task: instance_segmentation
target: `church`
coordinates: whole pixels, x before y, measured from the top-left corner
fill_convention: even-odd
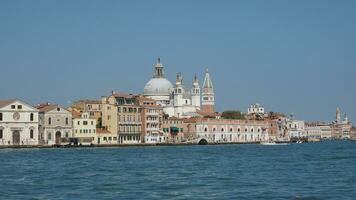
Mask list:
[[[143,96],[154,99],[157,103],[163,107],[163,112],[170,117],[188,118],[200,115],[198,113],[215,113],[215,106],[214,91],[212,81],[208,69],[206,72],[204,81],[202,91],[201,90],[197,76],[194,76],[191,87],[190,89],[186,88],[183,81],[183,77],[179,72],[176,77],[175,86],[167,79],[165,77],[164,67],[159,58],[155,66],[153,78],[145,85]]]

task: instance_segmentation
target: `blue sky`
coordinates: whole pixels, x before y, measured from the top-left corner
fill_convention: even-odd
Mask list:
[[[260,102],[269,110],[292,113],[299,119],[330,121],[334,119],[336,106],[347,112],[352,121],[356,119],[356,86],[355,82],[356,68],[356,1],[330,1],[326,0],[300,1],[264,1],[260,0],[232,1],[94,1],[85,0],[37,1],[1,0],[0,5],[0,98],[19,98],[34,104],[45,101],[67,105],[72,101],[85,98],[99,98],[113,90],[134,93],[141,93],[146,82],[151,78],[157,57],[165,64],[167,77],[173,82],[176,73],[181,72],[185,79],[185,84],[189,87],[196,72],[202,84],[205,68],[209,68],[214,82],[218,110],[235,109],[245,111],[250,103]]]

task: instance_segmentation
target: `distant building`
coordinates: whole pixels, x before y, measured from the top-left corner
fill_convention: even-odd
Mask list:
[[[322,129],[319,125],[318,123],[314,123],[306,122],[305,125],[305,135],[308,139],[308,141],[320,141],[322,138]]]
[[[186,137],[187,129],[187,127],[185,121],[185,119],[174,117],[170,117],[172,118],[167,118],[163,120],[163,122],[162,127],[163,131],[167,137],[167,141],[171,143],[175,143],[184,142],[188,140],[190,138]]]
[[[268,141],[270,136],[268,135],[269,129],[269,123],[265,121],[234,120],[219,119],[199,118],[192,118],[185,121],[189,126],[187,131],[188,135],[196,135],[197,142],[220,143],[246,143]],[[195,125],[192,126],[194,120]],[[192,133],[192,131],[196,131],[196,133]]]
[[[109,145],[116,144],[118,143],[117,139],[117,135],[116,133],[112,133],[106,129],[104,128],[97,128],[96,132],[97,138],[97,144],[100,145]]]
[[[249,115],[254,114],[263,114],[261,115],[265,114],[265,110],[263,106],[257,103],[255,104],[251,104],[249,108],[248,109],[248,113]]]
[[[337,108],[336,111],[336,118],[334,123],[332,123],[331,128],[331,137],[334,139],[349,139],[352,126],[352,125],[345,113],[344,118],[341,122],[341,113],[340,108]]]
[[[72,116],[71,112],[62,107],[63,106],[47,103],[43,104],[38,104],[37,108],[39,111],[39,139],[41,144],[54,145],[59,145],[62,143],[62,139],[72,137]]]
[[[130,144],[141,143],[142,125],[142,109],[138,103],[134,95],[121,93],[113,92],[110,96],[102,98],[102,114],[103,112],[102,123],[103,127],[112,133],[116,133],[118,138],[118,143],[123,144]]]
[[[0,100],[0,145],[38,145],[38,110],[30,105],[19,100]]]
[[[102,110],[102,104],[100,100],[81,100],[77,101],[67,109],[70,111],[74,111],[83,113],[84,112],[90,113],[89,114],[89,115],[92,119],[93,117],[96,119],[97,123],[96,125],[99,127],[101,126]]]
[[[165,137],[163,132],[162,131],[162,126],[163,110],[161,106],[157,104],[155,100],[150,98],[139,96],[137,96],[136,99],[141,109],[142,129],[141,138],[141,142],[146,143],[150,143],[165,142]]]
[[[97,144],[98,142],[96,131],[96,120],[94,116],[91,117],[89,113],[87,112],[80,113],[76,112],[72,112],[73,120],[73,137],[78,139],[78,144],[88,145],[91,144]]]
[[[300,120],[290,119],[288,119],[286,123],[287,133],[290,138],[306,138],[307,136],[305,130],[305,126],[304,121]]]

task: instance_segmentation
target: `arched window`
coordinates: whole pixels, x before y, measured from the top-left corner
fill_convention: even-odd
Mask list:
[[[234,129],[230,128],[230,132],[233,132],[233,130]]]
[[[3,119],[3,115],[4,114],[0,113],[0,121],[4,120]]]
[[[32,129],[30,129],[30,139],[33,139],[34,137],[34,130]]]
[[[260,132],[260,129],[258,129],[258,132]]]
[[[254,129],[252,127],[251,132],[254,132]]]
[[[238,128],[238,132],[240,132],[240,128]]]
[[[34,121],[34,114],[32,112],[30,115],[30,121]]]
[[[224,132],[224,128],[221,128],[221,132]]]
[[[52,119],[51,121],[51,117],[49,117],[48,120],[48,124],[51,125]]]
[[[65,122],[67,126],[69,123],[69,119],[67,118],[65,118]]]
[[[213,128],[213,132],[217,131],[216,130],[216,128]]]
[[[247,132],[247,128],[245,128],[245,132]]]
[[[205,128],[204,131],[207,132],[207,128]]]

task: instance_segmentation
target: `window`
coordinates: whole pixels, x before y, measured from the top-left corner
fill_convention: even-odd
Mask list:
[[[94,125],[93,121],[91,121],[91,125]]]
[[[32,112],[30,115],[30,121],[34,121],[34,114]]]
[[[3,129],[0,129],[0,139],[3,139]]]
[[[65,118],[65,122],[67,126],[69,123],[69,119],[67,118]]]
[[[205,128],[204,131],[207,132],[207,128]]]
[[[18,109],[22,109],[22,105],[18,105],[17,107]]]
[[[51,133],[48,133],[48,140],[51,140]]]
[[[222,127],[221,132],[224,132],[224,128],[223,129]]]
[[[32,128],[30,131],[30,139],[33,139],[34,137],[34,130]]]
[[[77,124],[80,125],[80,121],[78,121]]]
[[[60,111],[60,108],[57,108],[57,111]]]
[[[48,120],[48,124],[51,125],[52,119],[51,121],[51,117],[49,117]]]
[[[233,130],[234,129],[230,128],[230,132],[233,132]]]
[[[3,119],[3,113],[0,113],[0,121],[4,120]]]
[[[68,132],[66,132],[65,135],[66,138],[70,137],[69,136]]]
[[[88,121],[83,121],[83,125],[88,125]]]
[[[11,105],[11,109],[15,109],[17,107],[15,105]]]

